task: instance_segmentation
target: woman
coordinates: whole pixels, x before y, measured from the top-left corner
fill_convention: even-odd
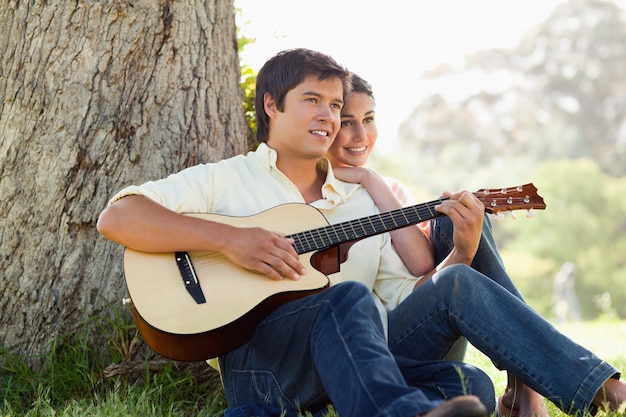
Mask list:
[[[375,102],[371,88],[362,78],[353,74],[352,91],[342,110],[341,128],[327,155],[333,166],[335,176],[345,181],[362,184],[373,198],[382,213],[415,203],[404,187],[397,181],[383,177],[375,171],[364,167],[374,148],[377,138],[377,130],[375,120]],[[447,266],[467,262],[468,249],[464,245],[472,246],[472,233],[460,230],[457,234],[455,227],[464,223],[453,224],[451,217],[442,217],[419,227],[407,227],[391,232],[394,247],[411,273],[422,278],[414,288],[421,286],[438,271]],[[473,257],[469,262],[473,268],[492,279],[522,301],[522,296],[508,277],[492,236],[489,220],[485,215],[480,235],[475,237],[479,242]],[[547,417],[548,413],[543,397],[511,373],[507,372],[508,383],[504,394],[498,401],[498,413],[524,417],[534,416]],[[605,381],[603,389],[615,396],[614,406],[626,400],[626,384],[615,379]],[[601,406],[596,397],[593,405]],[[428,357],[420,359],[445,359]],[[562,407],[569,407],[562,404],[556,404]],[[450,341],[450,350],[454,347]]]

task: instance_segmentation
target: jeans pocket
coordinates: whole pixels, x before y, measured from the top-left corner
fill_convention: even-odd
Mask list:
[[[255,403],[262,404],[271,404],[279,407],[284,410],[295,410],[295,404],[286,396],[274,374],[268,371],[256,371],[247,370],[243,371],[233,371],[231,375],[235,404],[240,405]]]

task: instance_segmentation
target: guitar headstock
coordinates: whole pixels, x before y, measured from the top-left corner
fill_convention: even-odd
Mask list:
[[[528,210],[530,215],[533,209],[545,209],[546,205],[542,197],[537,192],[537,188],[531,183],[523,185],[498,189],[481,189],[473,194],[485,205],[485,211],[491,214],[497,214],[504,211],[522,210],[523,209]]]

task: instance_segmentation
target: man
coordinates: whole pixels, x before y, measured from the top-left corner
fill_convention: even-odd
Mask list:
[[[258,280],[306,279],[307,271],[293,247],[294,241],[263,227],[240,227],[194,218],[179,213],[213,213],[234,216],[250,216],[288,202],[307,203],[321,211],[331,224],[356,218],[360,214],[376,213],[375,203],[361,186],[336,181],[327,160],[323,159],[340,127],[340,114],[349,81],[349,73],[328,56],[303,48],[280,53],[268,61],[258,73],[256,105],[259,141],[263,142],[256,151],[219,162],[191,167],[165,179],[127,188],[118,193],[100,216],[97,229],[106,237],[130,248],[147,252],[196,251],[221,253],[232,262],[258,274]],[[486,409],[477,397],[462,394],[469,392],[488,399],[493,393],[493,386],[485,374],[469,365],[439,361],[424,363],[392,355],[388,349],[379,310],[371,291],[374,282],[389,263],[395,263],[390,240],[385,234],[355,243],[356,253],[333,279],[333,285],[323,292],[283,304],[257,326],[249,342],[219,358],[226,397],[229,404],[226,416],[237,416],[283,409],[289,413],[304,409],[319,414],[330,401],[341,416],[439,416],[486,417]],[[402,372],[408,368],[412,374],[412,386],[407,385]]]

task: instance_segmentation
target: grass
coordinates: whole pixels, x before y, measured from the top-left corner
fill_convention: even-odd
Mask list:
[[[130,359],[136,346],[137,337],[134,328],[125,317],[116,316],[101,323],[87,323],[83,334],[73,338],[67,337],[52,344],[46,357],[42,358],[39,370],[33,373],[24,359],[13,354],[10,349],[0,349],[0,417],[26,416],[39,417],[91,416],[95,417],[114,416],[140,416],[145,417],[194,416],[205,417],[222,416],[225,403],[219,388],[211,381],[200,382],[192,374],[181,372],[174,364],[156,372],[147,369],[138,375],[107,378],[103,377],[103,371],[110,363],[119,363]],[[562,331],[579,343],[589,348],[619,368],[626,370],[626,321],[594,321],[559,326]],[[503,390],[506,382],[505,373],[497,370],[484,355],[470,346],[467,356],[467,360],[485,370],[492,378],[499,395]],[[94,350],[88,345],[89,335],[94,330],[112,333],[106,346]],[[598,417],[625,417],[626,412],[616,413],[598,413]],[[565,415],[548,402],[552,416],[558,417]],[[333,412],[329,417],[336,417]]]
[[[205,417],[222,416],[226,405],[220,391],[215,389],[215,380],[207,379],[202,383],[189,372],[181,372],[174,362],[170,362],[156,371],[148,369],[148,361],[144,371],[129,373],[113,378],[107,378],[104,371],[112,364],[127,363],[136,355],[138,335],[128,316],[117,310],[112,317],[85,323],[78,335],[53,341],[44,358],[22,358],[13,353],[11,349],[0,349],[0,417],[90,416],[94,417],[125,416],[159,417],[172,416],[192,416]],[[107,341],[95,349],[90,345],[93,332],[107,335]],[[29,365],[32,361],[39,363],[38,370],[34,373]]]

